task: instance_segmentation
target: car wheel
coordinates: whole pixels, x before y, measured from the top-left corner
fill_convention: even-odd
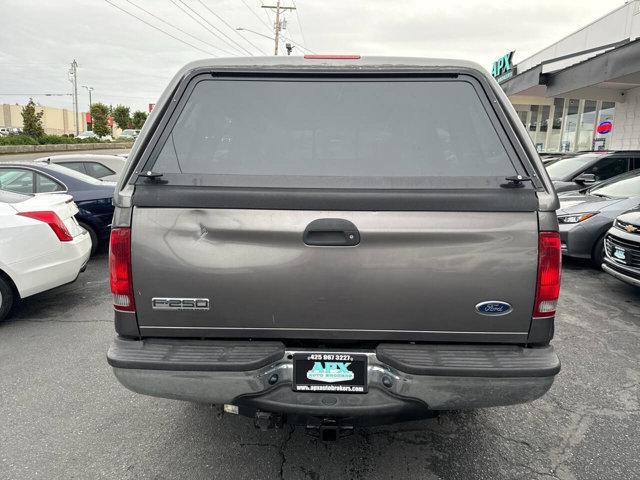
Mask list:
[[[83,228],[89,233],[91,240],[91,255],[94,255],[97,250],[98,246],[98,241],[97,236],[93,228],[86,224],[82,222],[79,222],[79,225]]]
[[[4,320],[8,315],[14,303],[14,293],[11,285],[0,275],[0,321]]]
[[[604,234],[596,242],[592,252],[592,262],[594,267],[601,270],[601,266],[604,260]]]

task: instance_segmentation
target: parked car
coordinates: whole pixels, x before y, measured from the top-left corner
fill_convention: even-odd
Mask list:
[[[616,218],[613,225],[605,237],[605,253],[604,262],[602,268],[608,273],[622,281],[632,285],[640,287],[640,210],[634,210],[623,214]]]
[[[539,154],[541,159],[545,167],[560,160],[578,155],[579,153],[554,152],[553,152],[543,152]],[[584,152],[579,152],[582,153]]]
[[[594,152],[581,154],[558,160],[546,166],[547,170],[557,192],[576,191],[633,170],[640,168],[640,151],[613,151],[611,152]]]
[[[79,211],[70,195],[26,195],[0,189],[0,321],[7,317],[12,308],[19,300],[44,291],[73,281],[85,267],[91,250],[91,241],[87,232],[80,227],[74,216]],[[0,180],[7,174],[0,172]]]
[[[476,63],[441,60],[381,58],[350,60],[283,57],[279,59],[209,60],[190,64],[174,78],[134,146],[114,199],[117,206],[110,247],[110,280],[114,297],[116,337],[107,358],[120,382],[133,391],[161,397],[224,405],[227,412],[251,415],[262,429],[287,421],[302,424],[326,440],[334,439],[357,424],[429,416],[433,410],[467,409],[532,401],[548,391],[561,365],[550,343],[560,283],[560,241],[556,221],[557,196],[529,136],[496,81]]]
[[[58,165],[39,162],[9,163],[0,163],[0,189],[25,194],[54,193],[68,193],[72,196],[79,210],[76,217],[80,225],[90,233],[93,254],[100,244],[108,241],[113,212],[112,200],[115,182],[106,182]]]
[[[612,225],[615,218],[624,212],[640,205],[640,170],[636,170],[614,178],[595,186],[580,192],[571,192],[559,195],[561,208],[557,211],[562,243],[562,251],[565,256],[591,259],[595,266],[600,267],[604,257],[604,236]]]
[[[11,127],[0,127],[0,136],[8,136],[12,134],[11,129]]]
[[[123,130],[119,137],[120,138],[134,140],[138,137],[139,134],[139,130],[131,129],[126,129],[124,130]]]
[[[109,141],[113,140],[112,135],[98,136],[95,132],[91,131],[84,131],[86,132],[82,132],[75,138],[82,139],[92,139]]]
[[[55,155],[37,159],[36,162],[50,163],[60,165],[87,175],[97,179],[108,181],[117,181],[124,167],[126,160],[119,156],[115,155],[83,154],[70,154],[68,155]]]

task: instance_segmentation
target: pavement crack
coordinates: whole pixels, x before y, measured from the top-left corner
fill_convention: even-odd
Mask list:
[[[528,473],[513,478],[524,478],[529,479],[531,473],[541,476],[557,479],[559,479],[552,470],[551,472],[547,472],[536,469],[527,464],[517,461],[512,458],[508,457],[503,453],[501,451],[497,451],[498,455],[506,462],[516,467],[519,467],[527,471]]]
[[[266,447],[275,448],[279,448],[279,445],[272,444],[268,443],[252,442],[248,442],[244,443],[239,443],[239,446],[244,447],[249,446]]]
[[[568,434],[565,436],[564,441],[560,447],[549,451],[549,456],[553,463],[552,472],[555,474],[567,461],[572,454],[574,448],[578,446],[582,442],[592,420],[586,411],[579,414],[575,412],[572,416],[574,417],[571,425],[568,430]]]
[[[535,447],[528,442],[524,440],[513,438],[500,433],[491,429],[487,429],[486,432],[499,438],[506,441],[524,446],[533,451],[539,451]]]
[[[286,462],[286,456],[285,451],[292,436],[295,427],[293,425],[289,425],[288,431],[280,445],[279,450],[280,459],[279,478],[284,480],[284,469]]]

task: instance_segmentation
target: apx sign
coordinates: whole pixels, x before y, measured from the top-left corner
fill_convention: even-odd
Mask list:
[[[506,54],[499,59],[493,63],[492,70],[492,75],[499,83],[508,79],[514,76],[516,71],[516,67],[512,63],[512,58],[514,53],[513,51]]]
[[[350,362],[323,362],[325,363],[316,361],[311,369],[306,373],[307,379],[312,380],[331,383],[335,382],[350,381],[354,379],[354,373],[348,369]]]

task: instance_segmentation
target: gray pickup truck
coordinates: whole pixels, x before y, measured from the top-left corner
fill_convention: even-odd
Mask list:
[[[120,382],[135,393],[221,405],[226,412],[250,415],[262,429],[287,423],[303,425],[327,441],[348,433],[357,425],[427,417],[435,411],[508,405],[534,400],[548,391],[561,366],[551,344],[560,280],[560,244],[556,214],[558,198],[526,131],[497,83],[477,64],[458,61],[403,58],[311,56],[206,60],[190,64],[179,72],[161,97],[134,146],[117,189],[109,262],[117,334],[107,358]]]

